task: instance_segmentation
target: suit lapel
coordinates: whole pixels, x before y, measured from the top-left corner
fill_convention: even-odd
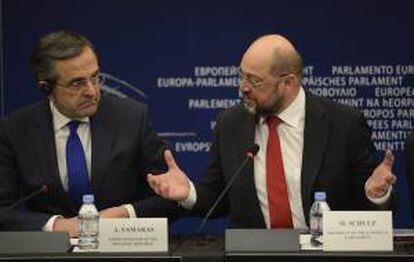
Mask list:
[[[49,195],[57,201],[71,210],[71,212],[77,212],[77,209],[65,191],[60,176],[57,161],[53,122],[52,116],[49,105],[49,101],[46,99],[44,103],[38,108],[38,111],[33,114],[32,130],[31,135],[31,141],[33,141],[34,148],[37,166],[39,167],[39,174],[44,182],[48,187],[48,195]]]
[[[310,206],[313,200],[312,191],[319,170],[322,163],[324,153],[325,153],[329,130],[329,121],[325,110],[317,99],[311,95],[307,94],[306,99],[306,108],[303,153],[303,159],[301,175],[301,190],[303,207],[306,220],[307,222]]]
[[[91,119],[92,156],[91,171],[91,182],[92,190],[96,195],[99,190],[99,186],[105,173],[106,163],[109,163],[113,140],[113,133],[112,135],[108,117],[109,113],[104,113],[108,109],[105,103],[104,95],[102,98],[99,107],[98,112]]]
[[[251,211],[257,219],[257,223],[262,227],[266,227],[265,226],[264,218],[261,210],[254,179],[254,161],[250,161],[246,166],[244,170],[240,176],[240,183],[246,186],[245,192],[240,192],[243,194],[247,194],[249,195],[246,199],[252,200],[250,204],[245,204],[252,207]],[[245,157],[245,153],[248,148],[255,143],[255,134],[256,118],[252,115],[243,110],[244,114],[240,126],[241,130],[238,130],[240,137],[237,141],[241,141],[240,146],[240,150],[242,153],[242,157],[239,162],[241,163]]]
[[[241,138],[237,140],[240,141],[240,147],[241,157],[238,161],[240,164],[244,159],[246,150],[254,143],[255,127],[255,118],[252,116],[247,114],[243,121],[245,122],[241,125],[241,129],[238,131]],[[248,187],[255,190],[254,181],[254,175],[253,160],[247,164],[244,170],[241,175],[241,177],[246,178]]]

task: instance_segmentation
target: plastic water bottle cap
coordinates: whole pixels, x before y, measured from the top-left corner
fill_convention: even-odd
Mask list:
[[[90,194],[86,194],[84,195],[83,196],[83,203],[88,204],[94,203],[94,195]]]
[[[317,191],[319,192],[315,192],[314,196],[315,200],[322,201],[324,201],[326,198],[326,194],[325,192]]]

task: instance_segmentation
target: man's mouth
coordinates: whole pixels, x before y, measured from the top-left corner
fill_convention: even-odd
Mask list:
[[[81,103],[79,107],[82,108],[87,108],[91,107],[96,106],[97,102],[95,101],[89,101]]]

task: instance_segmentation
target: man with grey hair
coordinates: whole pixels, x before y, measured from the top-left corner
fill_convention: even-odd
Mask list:
[[[245,158],[246,150],[254,143],[259,145],[260,149],[252,164],[246,166],[235,181],[225,198],[217,208],[215,215],[229,214],[231,227],[248,228],[307,228],[310,209],[315,191],[326,191],[327,201],[333,210],[381,209],[390,207],[392,186],[396,179],[392,172],[393,155],[388,151],[383,161],[377,166],[374,160],[374,147],[370,137],[370,131],[362,114],[356,110],[310,94],[301,86],[302,68],[302,59],[290,41],[279,35],[266,35],[256,40],[243,55],[240,66],[240,90],[244,97],[244,105],[236,106],[221,113],[218,118],[215,130],[215,137],[211,150],[211,159],[204,175],[198,185],[194,185],[178,167],[169,151],[165,151],[165,158],[169,168],[168,172],[157,176],[149,174],[147,180],[157,193],[166,198],[179,201],[182,206],[202,216],[206,213],[229,182]]]
[[[128,99],[117,98],[109,95],[101,95],[98,59],[93,45],[84,37],[76,33],[67,31],[57,31],[40,38],[33,52],[31,64],[38,86],[46,95],[44,101],[20,110],[5,117],[0,121],[0,189],[0,230],[40,230],[69,232],[71,236],[77,236],[77,213],[81,204],[83,194],[95,194],[95,203],[103,218],[114,218],[168,216],[172,217],[177,206],[174,201],[168,201],[156,196],[146,182],[146,174],[153,171],[158,172],[167,168],[163,160],[164,143],[157,136],[148,115],[148,109],[144,104]],[[20,198],[31,193],[46,184],[48,192],[34,197],[27,202],[24,209],[15,209],[9,207]]]

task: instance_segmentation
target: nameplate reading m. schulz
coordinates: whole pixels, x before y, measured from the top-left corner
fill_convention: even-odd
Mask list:
[[[168,227],[167,218],[136,218],[132,219],[126,218],[128,219],[100,219],[99,226],[99,252],[105,252],[168,252]]]
[[[323,251],[393,251],[392,213],[389,211],[330,211],[323,214]]]

